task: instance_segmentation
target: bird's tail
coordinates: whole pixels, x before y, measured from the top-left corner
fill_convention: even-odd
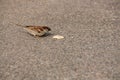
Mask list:
[[[17,26],[26,27],[26,26],[21,25],[13,22],[9,22]]]

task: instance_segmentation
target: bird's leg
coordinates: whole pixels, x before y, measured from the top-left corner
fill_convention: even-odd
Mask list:
[[[38,38],[38,36],[36,35],[32,35],[36,38]]]
[[[34,35],[34,36],[38,41],[40,39],[38,35]]]

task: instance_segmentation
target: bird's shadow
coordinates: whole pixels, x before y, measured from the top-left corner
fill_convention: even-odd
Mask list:
[[[52,35],[54,34],[51,33],[47,33],[42,36],[41,37],[53,36]]]
[[[34,36],[28,33],[30,36],[37,37],[42,37],[43,38],[48,37],[54,35],[51,33],[47,33],[41,36]]]

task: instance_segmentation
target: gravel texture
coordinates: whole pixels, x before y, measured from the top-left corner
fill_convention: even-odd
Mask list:
[[[0,80],[120,80],[120,0],[0,0]],[[51,35],[44,37],[36,38],[30,35],[24,30],[22,28],[12,24],[12,22],[17,23],[23,25],[46,25],[52,28]],[[53,39],[53,35],[59,35],[64,36],[64,39],[56,40],[58,39]]]

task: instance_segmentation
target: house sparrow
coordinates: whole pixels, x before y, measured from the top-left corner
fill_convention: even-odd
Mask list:
[[[14,25],[25,27],[23,28],[29,33],[34,36],[42,36],[49,32],[50,31],[52,30],[48,27],[46,26],[24,26],[17,24]]]

